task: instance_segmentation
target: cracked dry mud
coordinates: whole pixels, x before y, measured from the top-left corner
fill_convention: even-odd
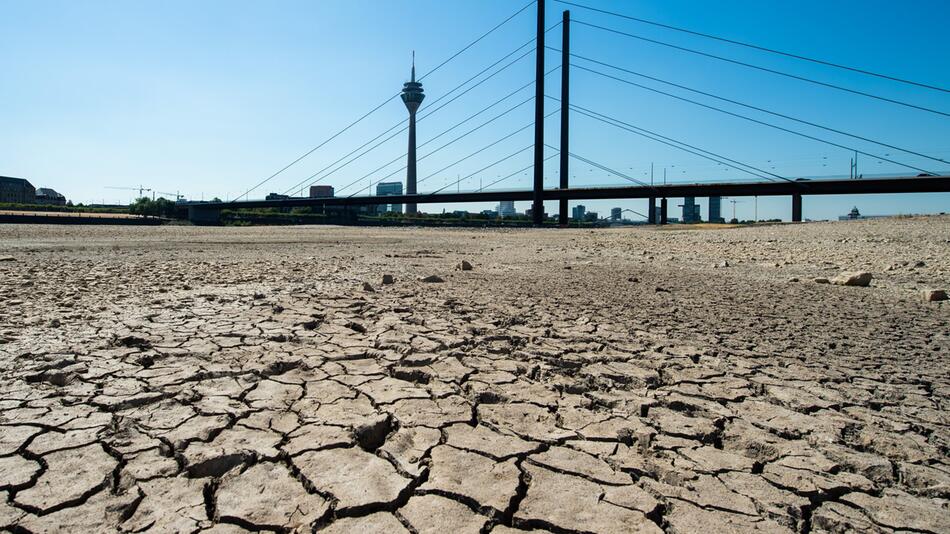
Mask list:
[[[283,228],[143,228],[0,226],[0,275],[0,528],[18,532],[452,532],[770,532],[950,532],[950,432],[947,411],[950,400],[950,307],[921,299],[921,290],[950,288],[950,218],[926,218],[712,230],[459,230],[305,227]],[[871,287],[818,285],[813,278],[834,276],[840,269],[874,272]]]

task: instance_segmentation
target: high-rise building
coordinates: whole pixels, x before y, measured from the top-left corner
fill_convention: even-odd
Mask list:
[[[680,207],[682,207],[682,219],[684,223],[694,222],[692,219],[695,212],[695,197],[684,197],[684,204]]]
[[[684,197],[684,203],[682,206],[682,220],[684,223],[701,222],[699,206],[695,202],[695,197]]]
[[[376,195],[379,196],[387,196],[402,195],[403,191],[402,182],[381,182],[377,184]],[[380,206],[380,211],[396,213],[402,213],[402,204],[385,204]]]
[[[498,215],[502,217],[506,217],[513,216],[517,214],[516,209],[515,211],[514,201],[500,201],[497,209]]]
[[[572,208],[572,219],[579,221],[583,220],[585,216],[586,211],[586,207],[583,205],[577,205]]]
[[[413,195],[417,193],[416,125],[416,113],[425,97],[421,83],[415,80],[414,51],[411,73],[411,81],[405,83],[401,95],[403,101],[409,113],[409,133],[406,190],[406,194]],[[417,204],[413,203],[407,203],[406,214],[417,214]]]
[[[611,209],[611,215],[610,217],[612,221],[620,221],[622,217],[622,208],[618,207],[616,207]]]
[[[721,205],[722,197],[715,196],[713,197],[709,197],[708,216],[709,222],[717,223],[721,223],[725,222],[724,218],[721,215]]]
[[[329,185],[314,185],[310,186],[309,195],[310,198],[317,198],[334,197],[334,187]]]

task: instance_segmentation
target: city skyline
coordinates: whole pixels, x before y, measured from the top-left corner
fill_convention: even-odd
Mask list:
[[[344,39],[326,21],[348,20],[371,11],[366,3],[345,7],[294,5],[311,14],[330,35],[309,34],[302,25],[292,24],[287,42],[254,41],[263,51],[247,45],[232,55],[223,51],[244,30],[263,40],[287,17],[256,5],[216,12],[213,3],[173,16],[171,8],[131,7],[98,1],[84,11],[62,4],[29,8],[10,3],[8,11],[20,14],[24,24],[4,27],[10,45],[0,57],[24,83],[0,90],[10,107],[11,127],[3,136],[1,174],[25,178],[60,191],[75,201],[126,200],[105,187],[144,185],[160,191],[181,191],[190,198],[233,198],[355,118],[404,79],[407,53],[415,47],[430,68],[513,10],[509,3],[486,3],[481,10],[461,3],[450,9],[425,3],[417,21],[383,5]],[[629,97],[655,98],[595,84],[594,76],[575,73],[571,100],[592,107],[602,102],[644,117],[649,127],[682,137],[685,129],[706,133],[691,140],[787,176],[847,175],[851,153],[764,133],[668,103],[654,110]],[[844,31],[856,41],[830,46],[817,33],[813,44],[793,36],[810,9],[801,9],[778,34],[757,35],[756,25],[771,16],[749,6],[728,3],[726,12],[744,11],[746,17],[732,25],[723,14],[701,22],[682,2],[663,7],[648,3],[590,2],[595,5],[813,55],[848,61],[879,70],[947,86],[947,57],[928,58],[926,65],[913,54],[925,41],[914,34],[900,41],[898,49],[859,54],[861,32]],[[943,157],[950,157],[950,147],[941,143],[950,133],[945,120],[865,102],[843,104],[835,94],[811,101],[812,89],[791,89],[766,78],[752,79],[766,89],[775,89],[781,109]],[[644,181],[651,167],[656,183],[664,169],[670,182],[728,180],[731,175],[719,166],[628,138],[580,118],[573,119],[572,149]],[[805,218],[835,218],[856,205],[869,214],[946,211],[949,195],[805,197]],[[481,68],[530,38],[531,9],[465,56],[467,68],[450,65],[427,82],[432,99],[445,95],[472,70]],[[429,122],[422,107],[418,134],[423,145],[445,128],[530,78],[531,55]],[[426,160],[429,148],[420,153],[420,192],[432,191],[468,174],[461,166],[430,178],[429,173],[530,119],[531,106],[522,102],[513,114],[500,119],[492,133],[477,132],[463,147],[452,147]],[[319,170],[383,127],[407,118],[393,104],[353,131],[354,138],[332,143],[303,162],[274,189],[255,190],[253,197],[277,192]],[[748,76],[723,76],[721,66],[689,70],[701,64],[677,56],[676,66],[693,86],[720,85],[718,90],[742,100],[761,103],[760,95],[736,84],[750,83]],[[349,187],[350,181],[404,151],[405,136],[399,136],[364,167],[355,165],[324,181],[346,196],[384,180],[382,172]],[[351,47],[334,48],[334,54],[314,53],[307,61],[335,64],[326,72],[288,77],[269,62],[287,67],[280,54],[299,59],[334,37]],[[938,108],[946,102],[928,93],[836,74],[843,81]],[[757,204],[760,218],[788,217],[788,198],[746,198],[738,205],[739,219],[751,218]],[[184,58],[183,46],[168,40],[172,21],[190,48],[204,39],[197,27],[215,12],[225,19],[206,48]],[[617,41],[589,32],[578,32],[575,48],[582,54],[615,56]],[[623,181],[573,160],[571,181],[577,185],[616,184]],[[478,189],[479,182],[494,181],[531,161],[513,160],[509,169],[481,173],[457,187],[463,190]],[[388,29],[382,35],[358,41],[365,31],[391,18],[393,25],[405,24],[416,43]],[[603,214],[618,204],[645,213],[646,201],[575,201]],[[661,53],[637,50],[626,64],[661,69]],[[860,157],[862,174],[897,173],[898,168]],[[68,16],[95,18],[91,28],[110,28],[103,34],[66,26]],[[368,61],[366,69],[350,70],[323,93],[330,73],[339,74],[344,62]],[[530,171],[498,184],[499,189],[530,188]],[[425,205],[423,211],[483,210],[493,205]],[[158,22],[143,35],[131,36],[139,18],[150,14]],[[545,187],[556,187],[558,178],[556,158],[545,165]],[[269,82],[234,70],[250,64],[275,77]],[[474,171],[503,152],[472,158],[464,169]],[[93,55],[124,37],[130,39],[130,49]],[[244,28],[255,14],[263,18],[265,31]],[[546,137],[556,140],[556,115],[546,122]],[[556,21],[563,5],[550,2],[547,19]],[[866,28],[884,24],[884,16],[867,15]],[[121,88],[148,89],[124,94],[105,85],[111,79]],[[135,51],[145,50],[141,67],[130,66]],[[548,94],[557,94],[557,75],[548,77]],[[594,21],[596,15],[572,7],[575,16]],[[406,46],[371,46],[389,39],[406,42]],[[76,38],[81,51],[65,50],[61,45]],[[808,67],[802,73],[829,76],[829,72]],[[167,107],[185,102],[192,114]],[[236,82],[230,91],[220,91],[223,81]],[[509,102],[515,105],[530,94],[527,90]],[[550,32],[549,45],[559,46],[556,32]],[[549,68],[558,65],[553,51],[547,58]],[[717,74],[705,85],[699,79],[711,72]],[[260,121],[261,104],[272,120]],[[555,213],[557,204],[548,202],[545,211]],[[259,132],[248,132],[248,123],[261,127]],[[19,110],[42,108],[31,115]],[[288,97],[278,105],[274,96]],[[463,16],[472,24],[457,24]],[[330,102],[330,93],[343,103]],[[933,10],[947,11],[936,2]]]

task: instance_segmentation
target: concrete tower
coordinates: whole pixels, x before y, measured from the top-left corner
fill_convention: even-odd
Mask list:
[[[413,57],[411,75],[411,81],[405,83],[402,91],[401,97],[409,112],[409,134],[406,191],[407,195],[417,194],[416,139],[416,113],[425,97],[421,83],[415,80],[414,51]],[[406,203],[406,214],[417,214],[417,208],[416,203]]]

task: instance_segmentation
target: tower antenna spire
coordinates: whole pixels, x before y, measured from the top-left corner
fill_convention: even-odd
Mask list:
[[[411,81],[415,83],[415,60],[414,62],[415,56],[415,52],[413,49],[412,54],[412,58],[411,77]]]

